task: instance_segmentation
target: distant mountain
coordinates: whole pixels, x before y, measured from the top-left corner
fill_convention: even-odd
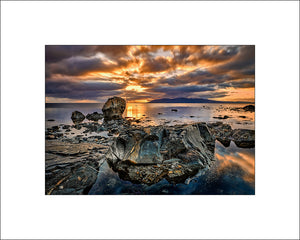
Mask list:
[[[172,99],[168,98],[164,98],[162,99],[158,99],[150,101],[149,103],[252,103],[250,102],[242,102],[224,101],[216,101],[207,99],[199,98],[176,98]]]

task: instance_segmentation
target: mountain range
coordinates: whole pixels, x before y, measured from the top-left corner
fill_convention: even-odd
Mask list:
[[[240,102],[228,101],[218,101],[206,99],[200,98],[173,98],[175,99],[168,98],[165,98],[161,99],[156,99],[149,102],[150,103],[253,103],[251,102],[244,102],[238,101]]]

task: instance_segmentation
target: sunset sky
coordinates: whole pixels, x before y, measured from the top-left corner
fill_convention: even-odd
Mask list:
[[[187,45],[175,46],[131,46],[127,45],[117,46],[101,45],[97,46],[87,45],[47,45],[45,49],[46,103],[105,102],[109,97],[116,96],[123,97],[132,102],[148,102],[155,99],[184,97],[191,98],[203,98],[222,101],[247,101],[254,102],[255,70],[255,46],[210,46],[191,46]]]

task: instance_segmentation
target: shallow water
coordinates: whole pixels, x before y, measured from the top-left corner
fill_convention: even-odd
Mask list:
[[[213,195],[218,194],[255,194],[255,148],[250,149],[238,148],[232,141],[229,147],[225,148],[222,144],[216,141],[215,150],[215,156],[217,160],[208,171],[202,171],[192,178],[187,180],[185,183],[173,184],[164,179],[156,184],[150,186],[139,184],[134,184],[128,181],[121,180],[116,173],[111,170],[106,163],[101,166],[97,181],[91,189],[90,194],[205,194]],[[127,107],[124,113],[124,117],[137,118],[143,118],[144,124],[153,125],[165,124],[170,125],[197,122],[214,122],[219,121],[229,124],[234,128],[250,129],[254,129],[254,121],[255,115],[253,112],[235,111],[231,108],[243,107],[247,104],[225,104],[181,103],[127,103]],[[72,124],[71,117],[72,112],[76,110],[85,114],[95,112],[101,112],[103,104],[46,104],[46,127],[62,124]],[[215,119],[214,117],[228,115],[229,119]],[[55,119],[55,121],[47,121],[49,119]],[[178,111],[170,111],[175,108]]]
[[[145,120],[147,125],[155,125],[166,124],[170,125],[197,122],[212,122],[221,121],[224,123],[230,124],[233,128],[254,129],[254,120],[255,116],[254,112],[236,111],[230,109],[244,106],[247,104],[219,104],[205,103],[207,104],[199,103],[127,103],[126,109],[124,113],[124,117],[136,118]],[[82,112],[85,116],[87,113],[98,112],[102,112],[103,103],[68,104],[46,104],[46,120],[51,119],[56,119],[52,122],[46,121],[46,127],[62,124],[72,124],[71,117],[72,112],[76,110]],[[212,117],[225,116],[226,115],[230,118],[224,119],[216,119]],[[178,111],[172,111],[172,109],[176,109]]]
[[[142,184],[136,184],[120,179],[117,173],[116,173],[105,163],[100,167],[100,171],[96,182],[90,191],[89,195],[98,194],[165,194],[180,195],[184,194],[197,195],[223,195],[221,194],[251,195],[255,194],[255,179],[254,148],[248,149],[244,149],[238,148],[232,141],[229,147],[226,148],[216,140],[215,155],[217,159],[209,170],[204,171],[202,170],[195,176],[185,181],[185,183],[173,184],[164,179],[156,184],[149,186]]]

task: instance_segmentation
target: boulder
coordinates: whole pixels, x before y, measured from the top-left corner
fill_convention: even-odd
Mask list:
[[[85,118],[85,117],[82,113],[78,111],[74,111],[73,113],[72,111],[72,115],[71,118],[74,124],[77,124],[82,122]]]
[[[124,131],[115,139],[106,155],[106,160],[113,170],[117,172],[122,179],[131,181],[135,183],[144,183],[150,185],[156,183],[165,177],[170,182],[183,182],[189,177],[196,174],[199,170],[210,166],[214,158],[214,148],[215,140],[206,125],[201,123],[196,124],[169,126],[159,126],[144,128],[131,128]]]
[[[114,98],[109,98],[102,108],[102,111],[104,115],[104,120],[107,121],[119,119],[122,119],[122,115],[126,107],[126,102],[123,98],[117,97],[112,97]]]
[[[253,105],[248,105],[242,108],[246,111],[254,112],[255,110],[255,106]]]
[[[103,114],[101,114],[97,112],[93,112],[92,114],[87,114],[86,117],[88,120],[97,122],[97,121],[102,119],[103,118]]]

